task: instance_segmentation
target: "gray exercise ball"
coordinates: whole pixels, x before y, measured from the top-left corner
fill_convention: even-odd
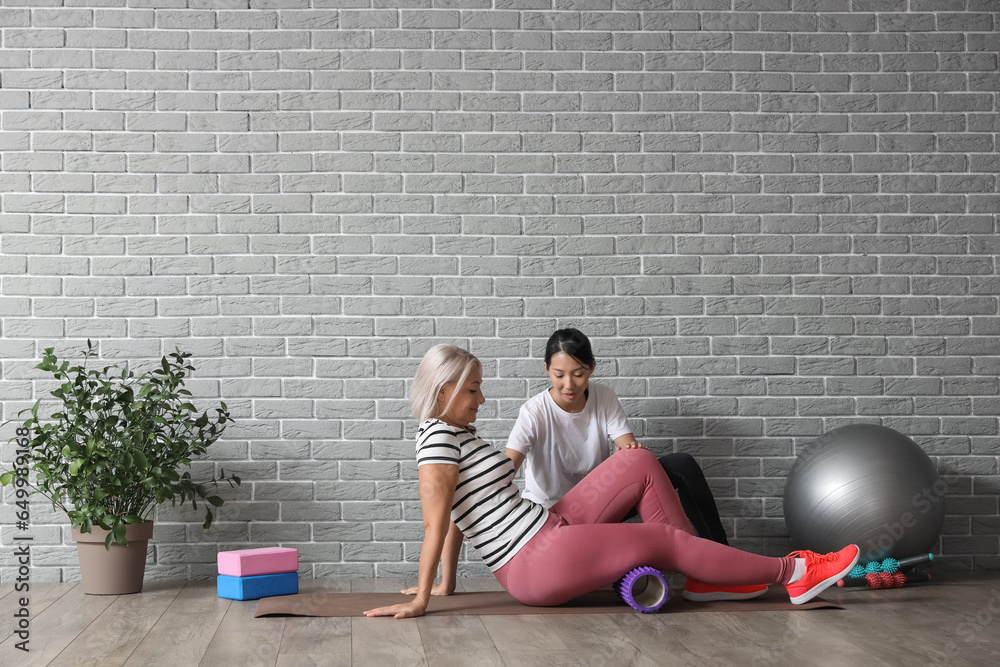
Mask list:
[[[946,485],[938,475],[934,463],[913,440],[891,429],[879,425],[857,424],[838,428],[820,436],[800,454],[790,470],[784,492],[785,523],[796,548],[826,553],[853,543],[859,546],[861,563],[892,557],[897,559],[933,552],[944,521]]]

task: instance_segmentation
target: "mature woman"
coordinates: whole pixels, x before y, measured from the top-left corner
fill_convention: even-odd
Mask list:
[[[555,331],[547,341],[543,366],[552,386],[528,400],[521,408],[508,440],[506,454],[514,462],[515,470],[525,463],[524,497],[548,508],[564,497],[567,492],[610,455],[609,440],[613,442],[618,450],[642,447],[629,427],[624,410],[612,388],[589,380],[597,365],[589,338],[577,329],[569,328]],[[713,496],[701,468],[690,454],[673,452],[660,458],[659,462],[678,493],[683,509],[699,536],[724,544],[728,542]],[[714,587],[691,579],[685,588],[684,596],[690,600],[748,599],[767,593],[766,585],[735,587]]]
[[[421,551],[416,596],[412,601],[366,611],[367,616],[415,617],[425,613],[439,562],[443,564],[443,582],[433,591],[443,595],[454,591],[457,559],[463,534],[468,539],[502,586],[521,603],[540,606],[561,604],[581,594],[609,585],[637,565],[648,565],[716,584],[729,585],[784,583],[793,603],[800,604],[812,598],[847,573],[858,560],[858,548],[853,545],[825,556],[802,550],[784,558],[769,558],[748,553],[694,536],[673,487],[655,458],[645,449],[626,449],[598,466],[548,511],[541,505],[523,498],[513,483],[514,467],[510,459],[475,435],[474,420],[483,401],[480,361],[462,348],[440,344],[427,352],[416,373],[411,392],[411,407],[421,423],[417,433],[418,476],[425,534]],[[644,523],[618,523],[635,506]]]

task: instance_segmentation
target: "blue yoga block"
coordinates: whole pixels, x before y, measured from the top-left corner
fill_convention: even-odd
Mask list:
[[[217,576],[217,589],[219,597],[238,600],[250,600],[265,597],[298,594],[298,572],[283,573],[241,577],[222,575]]]

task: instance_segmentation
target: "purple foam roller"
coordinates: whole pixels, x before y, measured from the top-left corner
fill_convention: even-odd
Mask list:
[[[654,613],[666,604],[668,597],[668,587],[666,579],[662,573],[653,567],[641,566],[630,571],[621,579],[613,584],[614,591],[631,607],[643,613]]]

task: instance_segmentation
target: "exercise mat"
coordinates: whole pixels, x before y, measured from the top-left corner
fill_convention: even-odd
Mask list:
[[[563,605],[551,607],[532,607],[521,604],[504,591],[474,592],[459,592],[449,596],[432,596],[425,615],[492,615],[637,613],[611,590],[600,590],[578,597]],[[364,610],[405,602],[413,597],[396,593],[327,593],[319,592],[264,598],[260,600],[254,616],[295,616],[338,617],[361,616]],[[817,609],[844,609],[841,605],[818,598],[801,605],[792,605],[783,587],[775,585],[763,596],[752,600],[734,601],[691,602],[678,595],[672,597],[659,613],[757,611],[795,611]]]

